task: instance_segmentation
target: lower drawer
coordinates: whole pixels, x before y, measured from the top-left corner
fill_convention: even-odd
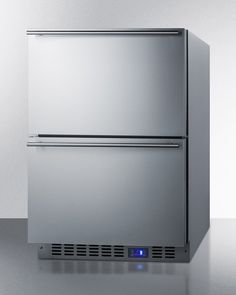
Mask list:
[[[30,144],[28,148],[29,202],[28,237],[29,242],[44,243],[68,243],[106,245],[136,245],[149,246],[153,245],[174,246],[184,246],[186,239],[186,169],[185,140],[154,140],[134,142],[127,141],[120,145],[111,141],[107,144],[89,143],[82,141],[71,142],[37,143]]]

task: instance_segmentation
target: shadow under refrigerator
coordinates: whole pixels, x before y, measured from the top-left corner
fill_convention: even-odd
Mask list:
[[[129,30],[96,30],[54,31],[28,30],[29,56],[29,86],[28,90],[29,108],[28,173],[29,214],[28,219],[28,242],[39,244],[39,257],[54,259],[128,260],[133,261],[187,262],[191,259],[209,227],[209,46],[186,29],[133,29]]]

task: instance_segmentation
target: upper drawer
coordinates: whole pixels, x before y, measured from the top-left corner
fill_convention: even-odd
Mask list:
[[[184,136],[186,132],[186,56],[184,31],[177,34],[162,34],[112,33],[108,34],[98,33],[67,35],[35,35],[29,36],[29,119],[30,133],[37,134],[66,134],[89,135],[124,135],[147,136]]]

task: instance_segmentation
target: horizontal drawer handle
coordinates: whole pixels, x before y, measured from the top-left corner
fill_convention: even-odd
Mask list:
[[[162,30],[143,29],[137,30],[139,29],[134,29],[132,30],[27,30],[27,35],[83,35],[81,34],[87,35],[91,34],[106,35],[137,35],[135,34],[142,35],[181,35],[181,30],[173,30],[169,31],[165,30],[161,31]]]
[[[179,148],[181,144],[171,143],[122,143],[64,143],[40,142],[28,142],[27,146],[30,147],[122,147],[141,148]]]

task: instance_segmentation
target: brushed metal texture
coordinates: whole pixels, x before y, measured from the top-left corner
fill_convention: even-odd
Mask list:
[[[185,209],[185,169],[186,165],[185,140],[176,139],[171,142],[177,144],[180,148],[172,148],[100,147],[28,147],[29,165],[29,209],[28,236],[29,242],[51,243],[107,244],[124,245],[144,245],[185,246],[185,224],[186,220]],[[168,140],[158,140],[164,144]]]
[[[177,136],[186,136],[186,94],[185,35],[183,30],[183,34],[170,35],[162,34],[149,35],[147,31],[142,34],[132,33],[102,35],[98,34],[54,35],[45,35],[41,36],[35,35],[28,36],[29,42],[29,133],[34,134],[49,134],[112,135]]]

